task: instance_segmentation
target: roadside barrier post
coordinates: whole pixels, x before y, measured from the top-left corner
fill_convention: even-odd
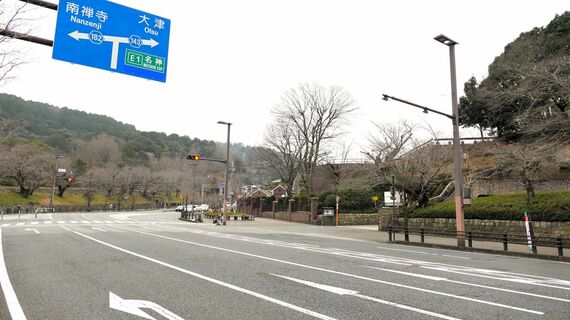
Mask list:
[[[508,251],[508,242],[507,235],[505,232],[503,235],[503,249],[504,251]]]

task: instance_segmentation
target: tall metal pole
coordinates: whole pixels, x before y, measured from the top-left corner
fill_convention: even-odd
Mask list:
[[[194,193],[195,185],[195,174],[196,164],[194,164],[192,168],[192,184],[191,188],[192,198],[192,203],[191,201],[192,208],[191,212],[192,218],[194,218],[194,214],[195,198],[195,191]]]
[[[227,125],[227,142],[225,166],[224,184],[223,207],[224,215],[224,219],[223,223],[225,224],[228,218],[228,206],[227,201],[229,185],[229,167],[230,145],[230,129],[231,123],[220,121],[218,121],[218,124],[222,124]]]
[[[50,198],[50,210],[54,211],[53,210],[53,202],[55,190],[56,179],[58,171],[58,159],[63,157],[61,156],[56,156],[55,161],[54,175],[53,176],[52,190]]]
[[[463,193],[462,160],[462,154],[460,142],[459,129],[458,101],[457,92],[456,74],[455,51],[455,43],[453,41],[449,46],[450,63],[452,107],[453,123],[453,141],[454,157],[455,179],[454,183],[455,187],[455,203],[456,219],[457,245],[460,247],[465,247],[465,228],[463,206]]]
[[[465,228],[463,206],[463,191],[462,162],[462,154],[459,133],[459,125],[458,104],[456,76],[455,47],[458,43],[442,34],[434,37],[435,40],[449,47],[450,66],[452,110],[453,136],[453,145],[455,177],[454,181],[455,193],[456,228],[457,238],[457,243],[459,247],[465,247]]]

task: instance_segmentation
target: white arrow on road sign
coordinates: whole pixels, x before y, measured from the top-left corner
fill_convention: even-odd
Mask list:
[[[143,308],[150,309],[161,315],[167,319],[172,320],[185,320],[168,310],[153,302],[142,300],[131,300],[123,299],[115,294],[109,291],[109,305],[111,309],[115,309],[121,311],[147,319],[156,320],[155,318],[149,315],[141,309]]]
[[[112,42],[112,48],[110,68],[115,69],[117,68],[118,50],[120,43],[130,43],[129,38],[123,37],[104,35],[97,31],[91,31],[97,33],[96,37],[99,38],[91,42],[100,45],[101,41]],[[81,40],[91,40],[88,33],[82,33],[76,30],[68,34],[70,37],[78,41]],[[153,48],[160,44],[152,38],[149,39],[142,39],[141,44]]]
[[[332,286],[317,283],[293,278],[275,274],[271,274],[278,277],[296,282],[302,284],[315,288],[333,293],[340,295],[348,295],[383,304],[403,309],[420,313],[442,319],[453,320],[458,320],[460,319],[413,307],[392,302],[372,297],[367,296],[360,294],[356,291]]]

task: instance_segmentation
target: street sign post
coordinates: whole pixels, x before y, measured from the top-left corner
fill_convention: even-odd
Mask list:
[[[52,57],[55,59],[110,71],[162,82],[166,81],[170,27],[170,20],[159,16],[134,9],[108,1],[76,0],[60,0],[59,5]]]

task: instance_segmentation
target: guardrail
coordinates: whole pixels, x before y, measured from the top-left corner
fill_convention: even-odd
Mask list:
[[[503,250],[508,251],[509,244],[514,244],[527,245],[531,247],[533,254],[538,254],[538,247],[551,247],[556,248],[560,257],[564,256],[564,249],[570,249],[570,239],[563,237],[539,236],[532,236],[530,241],[526,235],[502,233],[495,233],[472,231],[467,231],[463,234],[469,248],[473,248],[473,241],[478,241],[499,242],[503,244]],[[400,233],[404,235],[404,241],[410,242],[410,235],[420,235],[420,243],[425,243],[426,236],[447,237],[457,238],[461,234],[454,230],[432,229],[388,226],[387,230],[390,242],[395,241],[396,234]]]

